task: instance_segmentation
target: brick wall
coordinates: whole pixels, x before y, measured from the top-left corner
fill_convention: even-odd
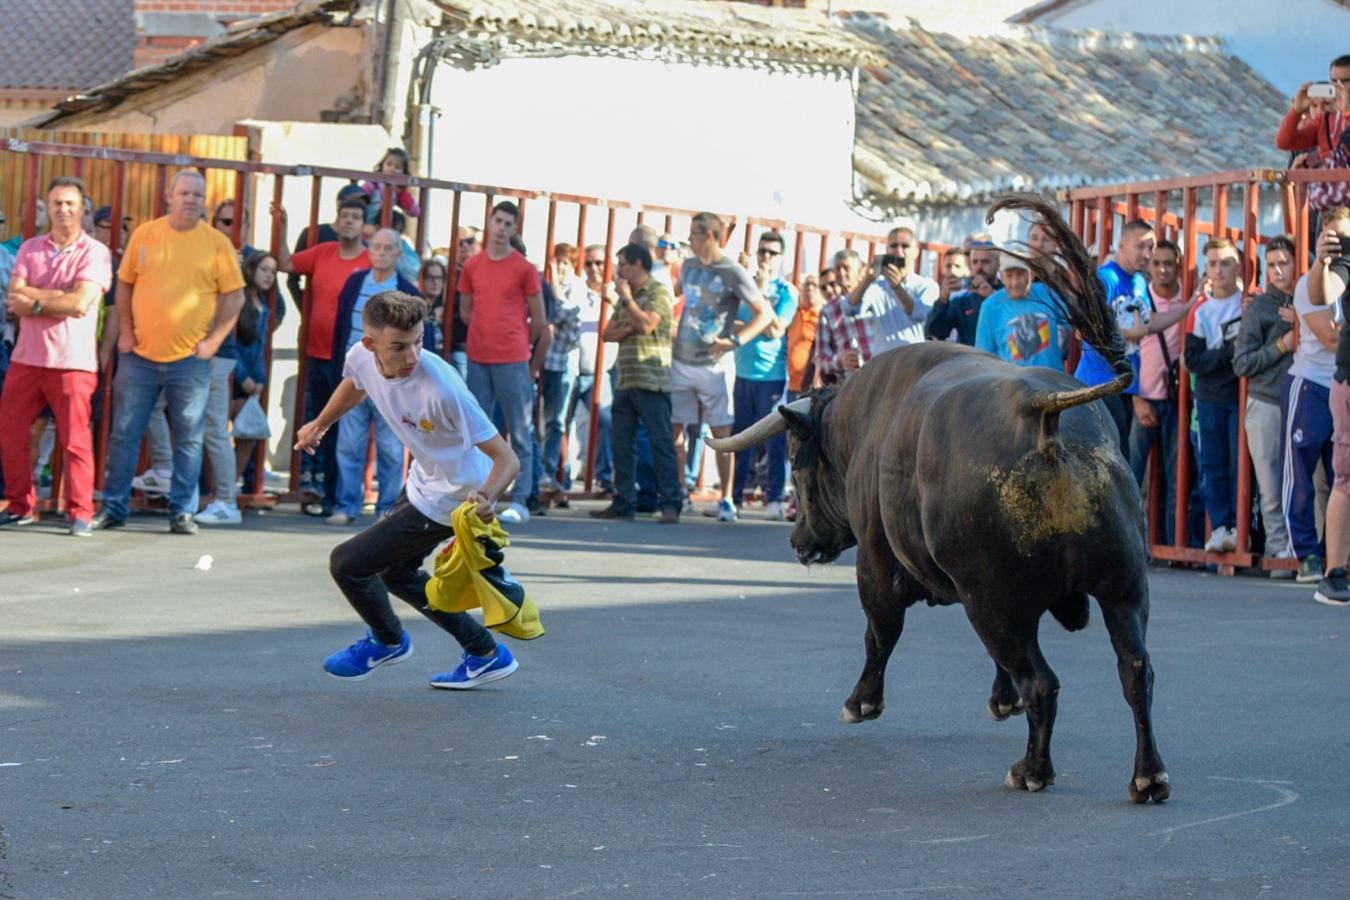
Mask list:
[[[154,64],[199,44],[220,33],[232,22],[293,8],[296,0],[133,0],[133,14],[135,18],[138,40],[133,63],[137,67]]]

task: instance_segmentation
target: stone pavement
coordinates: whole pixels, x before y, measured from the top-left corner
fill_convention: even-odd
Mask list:
[[[991,722],[984,712],[993,667],[958,608],[915,608],[890,669],[887,712],[878,721],[845,727],[835,718],[861,667],[863,624],[849,562],[808,571],[792,561],[786,525],[748,519],[734,526],[692,516],[679,526],[591,521],[578,506],[519,528],[507,563],[537,599],[549,634],[531,643],[512,642],[522,668],[511,678],[469,693],[431,691],[425,678],[456,663],[456,646],[417,615],[407,616],[416,655],[354,686],[324,677],[319,663],[362,631],[326,574],[327,553],[343,532],[284,511],[188,538],[166,534],[164,518],[137,518],[131,528],[79,542],[44,526],[0,532],[0,898],[327,897],[372,893],[404,897],[1094,896],[1125,897],[1343,896],[1350,881],[1350,639],[1350,611],[1315,605],[1306,586],[1157,570],[1152,579],[1156,727],[1175,793],[1162,808],[1126,803],[1134,736],[1099,613],[1085,632],[1069,635],[1047,618],[1042,646],[1063,683],[1054,746],[1058,784],[1037,796],[1005,791],[1001,778],[1024,748],[1025,721]]]

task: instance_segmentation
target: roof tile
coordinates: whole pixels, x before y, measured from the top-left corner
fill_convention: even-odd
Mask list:
[[[0,90],[80,90],[118,77],[132,68],[137,39],[133,17],[133,0],[60,0],[44,2],[5,3],[4,17],[6,40],[0,56]]]

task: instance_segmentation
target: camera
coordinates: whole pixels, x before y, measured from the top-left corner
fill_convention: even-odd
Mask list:
[[[892,254],[883,254],[880,258],[880,267],[883,268],[888,265],[894,266],[901,270],[905,270],[907,266],[907,262],[905,257]]]
[[[1306,96],[1311,99],[1334,99],[1336,96],[1336,86],[1330,82],[1315,82],[1309,85]]]

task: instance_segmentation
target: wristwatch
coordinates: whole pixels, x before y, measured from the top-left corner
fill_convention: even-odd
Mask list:
[[[41,300],[35,300],[32,305],[31,314],[35,316],[41,314]]]
[[[738,334],[734,332],[730,334],[728,339],[736,346],[738,347],[742,346],[742,341]]]

